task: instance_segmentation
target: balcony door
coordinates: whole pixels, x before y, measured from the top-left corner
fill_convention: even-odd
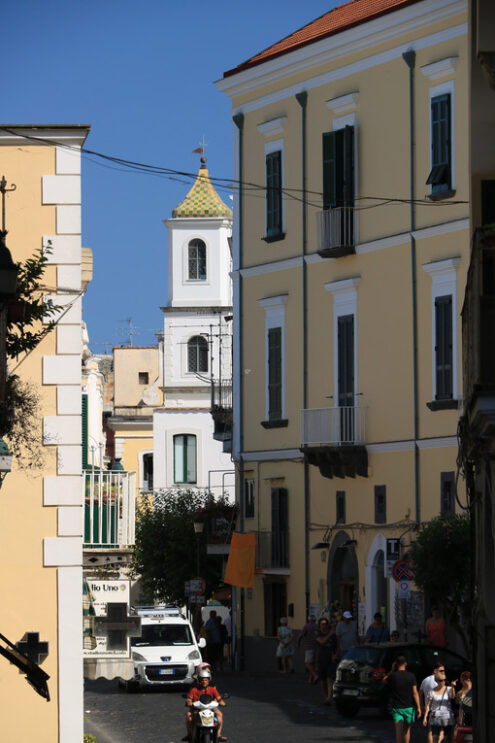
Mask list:
[[[355,438],[355,413],[354,409],[355,399],[354,367],[355,363],[354,352],[354,314],[338,316],[338,406],[342,408],[340,412],[340,434],[339,439],[341,444],[353,443]]]

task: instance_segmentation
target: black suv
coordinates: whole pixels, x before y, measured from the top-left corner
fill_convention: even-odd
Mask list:
[[[372,643],[354,647],[348,651],[337,667],[336,678],[333,690],[333,696],[337,709],[342,716],[351,717],[356,715],[361,707],[378,707],[383,714],[387,713],[388,700],[383,679],[390,670],[393,662],[401,654],[407,658],[407,669],[416,676],[418,692],[423,679],[431,674],[438,661],[445,664],[447,677],[449,681],[459,678],[462,671],[469,670],[472,664],[461,656],[442,647],[409,643]]]

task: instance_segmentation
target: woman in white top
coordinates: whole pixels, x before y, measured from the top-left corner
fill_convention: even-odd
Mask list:
[[[452,705],[452,701],[455,696],[455,681],[452,686],[446,686],[446,676],[445,671],[437,671],[434,678],[437,682],[436,688],[428,692],[427,701],[423,721],[425,727],[428,723],[428,716],[434,743],[438,743],[441,730],[444,734],[443,739],[444,743],[451,743],[453,729],[455,721]]]

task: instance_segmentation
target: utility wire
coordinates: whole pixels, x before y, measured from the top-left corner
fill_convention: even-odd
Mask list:
[[[51,146],[56,145],[71,150],[81,152],[92,162],[101,166],[124,172],[134,172],[163,177],[173,180],[185,179],[185,184],[196,180],[197,173],[188,172],[113,156],[83,147],[79,147],[26,134],[7,127],[0,127],[1,130],[28,140]],[[367,196],[355,198],[355,201],[375,201],[379,203],[355,207],[356,211],[394,204],[409,205],[413,203],[419,206],[453,206],[470,203],[463,200],[433,201],[427,198],[419,199],[403,199],[395,197]],[[248,196],[255,196],[254,191],[263,192],[258,198],[264,198],[268,188],[264,185],[217,176],[210,175],[210,181],[218,188],[224,191],[238,191],[242,188]],[[284,187],[280,191],[287,197],[321,211],[322,205],[296,195],[304,192],[302,188]],[[306,193],[322,198],[323,192],[306,190]]]

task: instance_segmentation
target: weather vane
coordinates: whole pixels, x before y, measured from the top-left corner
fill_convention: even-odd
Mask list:
[[[205,140],[205,136],[203,134],[202,141],[198,144],[201,145],[197,148],[193,150],[193,153],[200,154],[202,155],[201,161],[202,163],[206,163],[206,158],[205,149],[208,145]]]

